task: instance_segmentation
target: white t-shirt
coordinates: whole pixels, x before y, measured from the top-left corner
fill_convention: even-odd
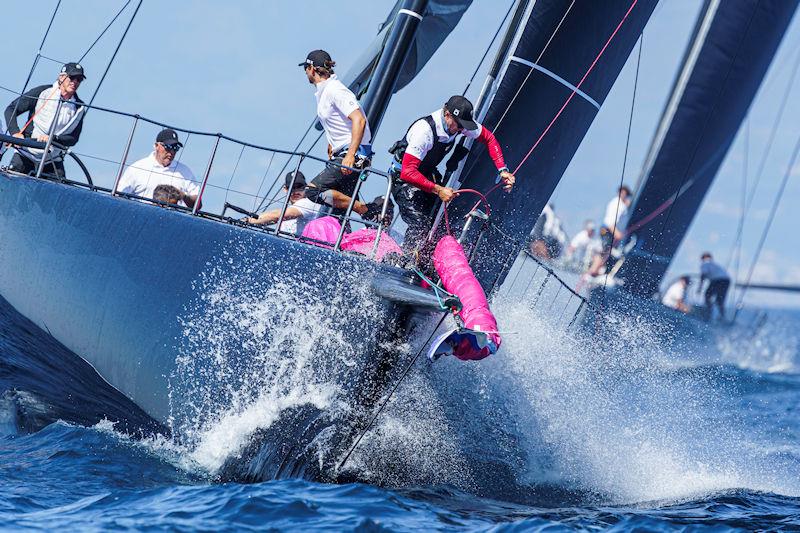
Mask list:
[[[582,263],[586,256],[600,250],[601,246],[598,239],[589,236],[587,230],[585,229],[577,233],[570,243],[572,250],[571,259],[577,263]]]
[[[619,197],[615,197],[608,203],[603,220],[603,225],[609,229],[613,229],[615,228],[621,231],[625,229],[627,225],[628,215],[628,206]]]
[[[330,210],[330,207],[313,202],[307,198],[302,198],[288,207],[298,209],[302,214],[300,217],[293,219],[283,221],[280,227],[280,231],[288,233],[293,233],[297,236],[301,235],[307,223],[315,219],[328,214]]]
[[[434,144],[433,132],[425,119],[419,119],[410,128],[406,136],[407,145],[406,152],[422,160],[432,148]],[[446,128],[442,109],[439,109],[431,113],[436,127],[436,134],[440,142],[448,143],[461,133],[450,135]],[[483,127],[478,123],[478,128],[472,131],[464,130],[463,135],[468,138],[475,139],[479,137]]]
[[[151,151],[151,154],[127,167],[120,180],[118,187],[118,191],[152,199],[154,190],[160,185],[170,185],[193,197],[199,194],[200,189],[192,172],[187,166],[175,160],[166,168],[155,159],[155,153]],[[179,205],[185,205],[182,200]]]
[[[702,277],[711,281],[725,279],[729,279],[729,276],[725,269],[713,261],[702,261],[700,272]]]
[[[352,141],[352,121],[348,118],[355,110],[360,109],[360,104],[353,93],[333,74],[330,78],[316,85],[317,115],[325,133],[328,142],[334,153],[350,145]],[[367,123],[362,139],[361,145],[371,145],[371,132]]]
[[[685,303],[686,288],[681,281],[675,281],[668,289],[662,297],[662,304],[673,309],[678,309],[678,304],[682,301]]]

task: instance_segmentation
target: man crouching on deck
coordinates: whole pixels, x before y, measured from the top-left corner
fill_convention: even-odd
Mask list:
[[[443,202],[450,202],[456,195],[456,191],[445,185],[437,167],[454,146],[457,135],[461,134],[470,139],[476,139],[485,144],[502,180],[505,191],[511,191],[516,178],[506,167],[500,145],[489,129],[474,121],[472,104],[465,96],[451,96],[443,108],[417,120],[410,126],[404,138],[394,144],[391,150],[395,158],[390,174],[393,181],[392,193],[399,208],[400,216],[408,226],[404,240],[404,249],[418,256],[426,240],[432,225],[437,198]]]

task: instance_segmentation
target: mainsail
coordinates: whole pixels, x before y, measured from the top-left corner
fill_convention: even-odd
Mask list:
[[[636,247],[627,256],[617,275],[624,278],[626,290],[647,297],[658,290],[659,284],[715,177],[755,96],[797,6],[795,0],[707,0],[696,25],[681,68],[675,81],[642,171],[631,208],[628,232],[636,236]]]
[[[510,47],[504,53],[502,67],[479,115],[481,122],[494,132],[501,144],[509,167],[517,173],[517,184],[512,195],[496,191],[490,195],[492,225],[483,236],[475,252],[474,264],[478,278],[487,290],[503,280],[509,266],[562,176],[638,39],[656,4],[656,0],[610,0],[598,1],[539,0],[528,3]],[[497,171],[481,146],[476,145],[465,162],[460,187],[485,192],[495,186]],[[463,217],[475,202],[475,197],[463,195],[453,202],[450,220]]]

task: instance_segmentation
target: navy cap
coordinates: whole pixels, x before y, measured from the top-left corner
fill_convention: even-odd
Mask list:
[[[156,142],[161,143],[166,145],[173,144],[178,144],[181,148],[183,145],[179,140],[177,133],[172,129],[167,128],[160,131],[156,138]]]
[[[451,113],[459,126],[463,129],[471,131],[478,129],[478,126],[473,117],[473,106],[471,102],[463,96],[455,95],[450,98],[445,105],[445,109]]]
[[[306,181],[303,173],[298,170],[296,173],[296,178],[294,184],[293,191],[300,189],[304,189],[306,186]],[[293,177],[295,176],[295,172],[288,172],[285,177],[285,188],[288,190],[292,182]]]
[[[331,56],[327,52],[323,50],[314,50],[309,53],[304,61],[298,64],[298,66],[306,67],[307,66],[320,67],[331,66],[325,63],[333,63]]]
[[[71,62],[63,65],[60,71],[60,74],[65,74],[70,77],[79,76],[86,78],[83,67],[79,63]]]

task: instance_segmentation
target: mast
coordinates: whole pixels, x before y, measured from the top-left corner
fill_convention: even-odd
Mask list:
[[[362,105],[365,110],[369,126],[373,136],[376,134],[387,108],[403,66],[409,54],[418,27],[428,4],[428,0],[404,0],[395,17],[386,45],[377,65],[369,87],[366,94],[362,100]]]
[[[606,1],[536,0],[521,8],[521,20],[501,63],[497,64],[497,80],[481,111],[483,124],[494,132],[502,146],[507,164],[518,175],[515,190],[510,195],[496,189],[488,197],[491,207],[491,224],[474,250],[473,268],[484,289],[490,290],[502,281],[539,215],[558,183],[630,54],[656,4],[656,0]],[[463,164],[462,187],[485,192],[495,187],[497,171],[482,146],[476,146]],[[449,219],[457,225],[477,200],[474,196],[464,194],[453,200]]]
[[[625,279],[624,290],[647,298],[657,291],[662,279],[703,201],[749,109],[797,7],[797,0],[707,0],[695,26],[693,34],[649,150],[631,207],[627,231],[636,236],[636,247],[628,253],[617,275]]]

